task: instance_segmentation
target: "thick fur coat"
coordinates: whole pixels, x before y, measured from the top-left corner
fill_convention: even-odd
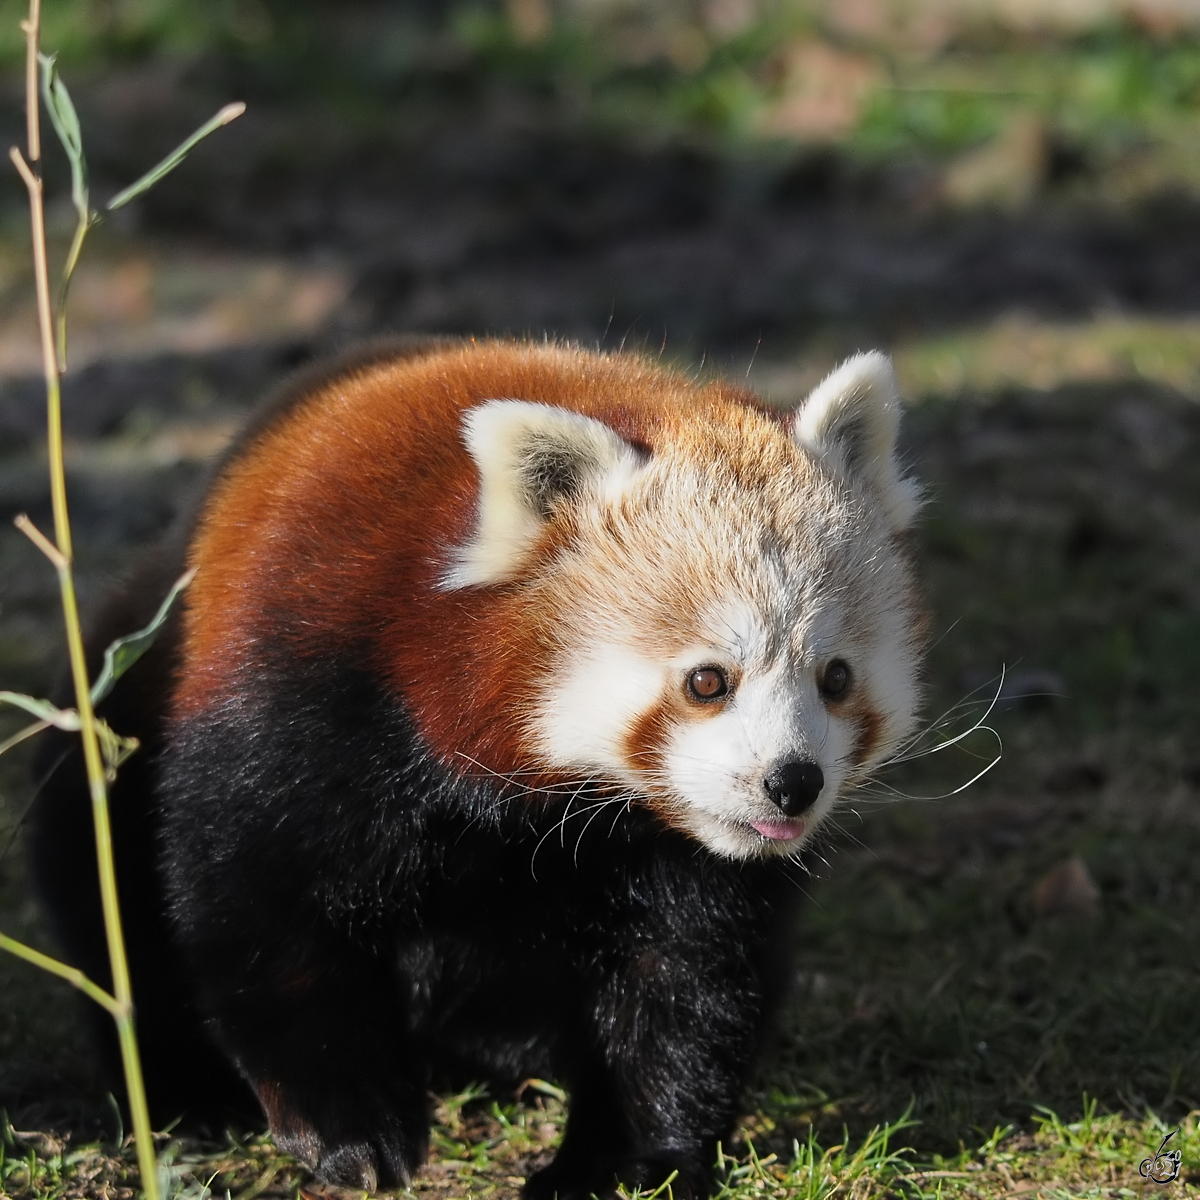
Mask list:
[[[570,1091],[569,1125],[557,1158],[526,1184],[527,1197],[566,1200],[676,1176],[676,1197],[708,1194],[717,1141],[730,1135],[742,1088],[787,980],[797,856],[833,805],[902,742],[913,725],[922,632],[903,541],[917,498],[895,463],[898,402],[891,370],[879,354],[851,359],[793,412],[775,412],[742,388],[695,380],[640,358],[518,342],[377,348],[300,379],[260,416],[220,465],[196,517],[104,611],[90,639],[92,655],[145,620],[184,564],[197,568],[180,613],[106,704],[107,720],[145,743],[113,789],[114,823],[139,1015],[156,1116],[220,1120],[260,1105],[278,1142],[329,1181],[372,1189],[407,1181],[426,1153],[428,1088],[482,1079],[508,1089],[531,1075],[560,1079]],[[79,756],[51,742],[32,840],[38,875],[71,958],[96,978],[106,978]]]

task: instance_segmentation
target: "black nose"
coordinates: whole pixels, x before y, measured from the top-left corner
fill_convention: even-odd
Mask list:
[[[765,776],[763,782],[770,799],[788,816],[797,816],[810,808],[821,792],[824,782],[823,773],[817,764],[809,760],[784,760],[773,767]]]

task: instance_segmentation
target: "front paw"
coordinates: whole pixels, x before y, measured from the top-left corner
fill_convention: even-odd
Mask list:
[[[712,1171],[698,1164],[694,1157],[665,1153],[589,1164],[562,1162],[561,1155],[548,1166],[528,1179],[521,1193],[524,1200],[620,1200],[619,1186],[627,1193],[639,1188],[644,1196],[665,1184],[664,1196],[676,1200],[706,1200],[713,1190]]]
[[[376,1130],[372,1137],[324,1143],[318,1155],[314,1170],[319,1179],[326,1183],[373,1193],[381,1189],[407,1188],[411,1184],[413,1172],[425,1158],[425,1146],[414,1147],[408,1138]]]
[[[401,1115],[383,1099],[324,1094],[319,1102],[311,1104],[312,1096],[288,1095],[282,1088],[260,1085],[258,1089],[277,1147],[308,1165],[323,1183],[372,1192],[382,1189],[408,1187],[415,1169],[425,1160],[428,1138],[428,1118],[423,1109]]]

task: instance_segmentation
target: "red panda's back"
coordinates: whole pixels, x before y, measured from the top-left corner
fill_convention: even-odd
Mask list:
[[[205,505],[188,558],[198,573],[187,595],[182,662],[173,711],[182,717],[233,699],[266,648],[316,656],[353,645],[405,695],[426,738],[447,757],[465,744],[499,762],[516,758],[515,748],[503,744],[514,732],[489,720],[500,700],[520,694],[522,683],[543,668],[542,640],[518,591],[498,588],[446,591],[438,586],[452,548],[465,540],[474,519],[478,486],[475,468],[461,438],[461,413],[487,399],[523,399],[601,418],[627,441],[651,449],[664,434],[678,435],[680,419],[706,409],[730,413],[755,402],[751,395],[719,384],[698,385],[679,372],[630,356],[613,356],[553,345],[473,342],[425,356],[373,364],[327,383],[288,411],[228,466]]]

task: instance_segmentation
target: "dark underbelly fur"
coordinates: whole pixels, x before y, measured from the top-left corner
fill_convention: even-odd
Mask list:
[[[789,917],[799,893],[784,864],[721,861],[639,810],[587,789],[572,797],[529,797],[488,779],[465,779],[427,754],[402,708],[345,653],[316,662],[282,655],[247,680],[238,704],[164,735],[162,720],[176,637],[170,630],[119,686],[104,709],[115,729],[143,737],[144,749],[123,771],[112,797],[119,877],[154,1118],[220,1129],[231,1119],[253,1120],[260,1104],[281,1146],[309,1162],[327,1181],[371,1188],[404,1182],[423,1158],[428,1132],[428,1089],[484,1081],[503,1092],[531,1075],[557,1078],[571,1093],[567,1133],[556,1159],[525,1186],[530,1198],[610,1196],[617,1181],[654,1186],[676,1169],[675,1197],[708,1195],[716,1143],[730,1134],[742,1090],[789,972]],[[68,956],[101,983],[109,980],[97,902],[86,793],[77,751],[61,739],[45,744],[31,841],[37,877]],[[94,650],[132,626],[164,588],[145,578],[103,618],[92,640]],[[113,1089],[120,1090],[118,1059],[108,1017],[97,1009],[94,1022]]]

